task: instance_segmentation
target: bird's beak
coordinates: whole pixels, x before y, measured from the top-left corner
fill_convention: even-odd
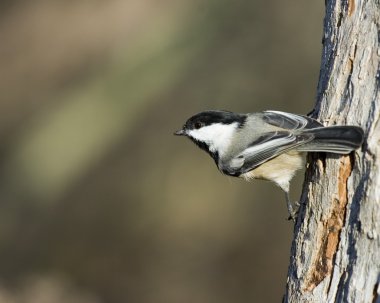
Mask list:
[[[182,129],[177,131],[173,134],[175,135],[180,136],[186,135],[186,132]]]

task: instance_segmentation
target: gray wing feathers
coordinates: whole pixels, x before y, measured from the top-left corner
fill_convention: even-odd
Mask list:
[[[334,153],[345,154],[360,147],[363,142],[364,134],[363,130],[359,127],[355,126],[337,126],[325,127],[317,121],[309,117],[282,112],[274,111],[266,111],[262,113],[262,120],[268,124],[267,129],[272,129],[248,143],[245,149],[234,157],[220,162],[219,166],[222,171],[228,174],[235,175],[239,175],[249,171],[274,158],[283,153],[293,150],[304,152],[330,152]],[[255,126],[264,129],[266,128],[258,124]]]
[[[309,134],[301,135],[294,135],[289,133],[286,137],[280,138],[275,139],[260,145],[259,146],[246,149],[242,154],[245,160],[243,165],[241,169],[244,170],[241,172],[246,172],[255,168],[267,161],[281,154],[293,149],[296,149],[296,147],[304,144],[312,140],[313,136]]]
[[[306,132],[314,135],[314,140],[296,149],[300,151],[342,153],[346,154],[358,148],[362,145],[364,138],[364,134],[363,130],[359,127],[355,126],[332,126],[330,127],[325,127],[309,130]]]
[[[294,135],[288,132],[272,132],[274,133],[269,133],[263,138],[262,142],[257,142],[257,139],[252,145],[248,147],[241,153],[229,161],[224,170],[231,174],[242,174],[255,168],[267,161],[289,150],[294,149],[298,146],[310,141],[313,139],[313,135],[307,134]]]
[[[364,134],[363,130],[359,127],[355,126],[335,126],[325,127],[317,121],[309,117],[305,116],[288,113],[277,111],[265,111],[263,117],[264,121],[273,126],[274,126],[286,129],[295,133],[310,134],[315,138],[306,144],[297,147],[297,151],[314,152],[348,153],[360,147],[363,142]]]
[[[318,127],[322,127],[322,124],[315,120],[306,116],[288,113],[277,111],[265,111],[263,118],[265,122],[271,125],[289,130],[304,129],[304,128],[309,129]]]

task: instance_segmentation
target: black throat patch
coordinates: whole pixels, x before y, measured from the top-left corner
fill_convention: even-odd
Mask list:
[[[219,156],[217,152],[211,152],[208,145],[204,142],[199,141],[193,138],[189,137],[189,139],[195,143],[199,148],[207,152],[214,160],[218,166]]]

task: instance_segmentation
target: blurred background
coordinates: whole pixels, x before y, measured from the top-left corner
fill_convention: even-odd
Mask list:
[[[283,192],[274,185],[263,181],[249,183],[222,176],[209,156],[195,147],[190,141],[172,135],[190,115],[206,109],[224,109],[239,112],[250,112],[271,109],[307,114],[313,107],[319,70],[324,7],[321,1],[210,0],[76,1],[48,0],[23,1],[4,0],[0,5],[0,302],[72,303],[105,302],[181,303],[280,302],[284,292],[293,226],[288,220]],[[292,187],[293,200],[300,198],[302,174]]]

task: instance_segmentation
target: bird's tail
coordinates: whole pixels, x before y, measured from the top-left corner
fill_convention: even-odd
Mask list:
[[[362,145],[364,138],[364,133],[363,129],[357,126],[332,126],[328,127],[323,127],[306,130],[305,133],[312,134],[314,137],[314,139],[304,145],[298,147],[297,150],[301,151],[310,152],[326,152],[343,154],[347,154],[354,150],[358,148]]]

